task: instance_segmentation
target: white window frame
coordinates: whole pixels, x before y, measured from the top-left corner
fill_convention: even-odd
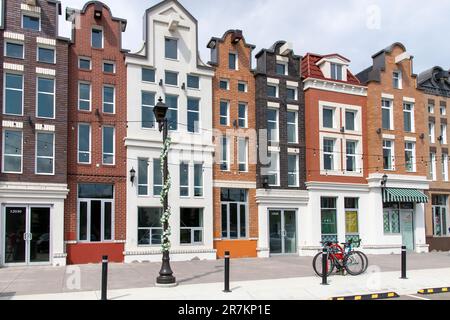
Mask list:
[[[104,40],[105,36],[103,27],[95,26],[94,25],[91,29],[91,34],[90,41],[91,39],[90,45],[92,49],[96,49],[99,50],[104,49]],[[94,30],[101,31],[102,33],[102,39],[101,48],[97,48],[93,46],[93,32]]]
[[[197,134],[201,133],[201,99],[197,97],[194,97],[190,96],[188,97],[187,98],[187,102],[190,100],[194,100],[198,101],[198,111],[190,110],[189,109],[188,105],[186,109],[187,111],[187,120],[188,122],[190,112],[191,113],[196,114],[198,115],[198,119],[197,123],[194,123],[194,131],[192,132],[189,131],[189,125],[186,126],[186,131],[190,134]]]
[[[442,238],[446,238],[450,237],[449,230],[449,218],[450,218],[448,210],[448,196],[444,196],[446,197],[446,204],[444,205],[436,205],[432,204],[432,210],[433,230],[433,236],[435,237]],[[444,212],[443,214],[443,209],[445,209],[445,223],[446,221],[445,229],[440,230],[442,231],[445,230],[445,234],[438,235],[436,232],[437,228],[436,227],[436,221],[435,217],[437,208],[439,208],[440,215],[441,229],[443,224],[443,219],[442,219]]]
[[[230,80],[228,79],[220,79],[219,82],[219,89],[229,91],[230,89]],[[223,82],[227,84],[227,88],[225,89],[221,88],[221,82]]]
[[[92,110],[92,84],[89,82],[83,81],[79,81],[78,84],[78,103],[77,101],[78,107],[77,105],[78,111],[87,112],[91,112]],[[89,85],[89,100],[87,100],[81,99],[81,85]],[[89,102],[89,110],[85,110],[80,108],[80,102],[82,101]]]
[[[444,153],[442,153],[442,177],[445,182],[448,182],[449,180],[449,173],[448,164],[449,166],[448,158],[448,154]]]
[[[11,72],[4,71],[3,81],[3,114],[5,115],[18,116],[23,116],[24,114],[24,78],[25,78],[23,73],[19,73]],[[16,114],[6,113],[6,92],[7,90],[18,91],[20,91],[22,95],[22,107],[21,114]],[[6,86],[6,79],[7,75],[12,75],[21,76],[22,78],[22,89],[8,88]]]
[[[230,156],[230,137],[224,135],[220,137],[220,170],[223,172],[227,172],[231,171]],[[224,140],[226,143],[225,147],[226,153],[225,158],[223,154],[224,144]],[[223,163],[227,165],[227,168],[225,169],[222,168]]]
[[[55,175],[55,139],[56,141],[55,133],[53,132],[41,131],[37,131],[36,133],[35,148],[35,174],[38,175],[51,176]],[[38,143],[39,135],[42,134],[51,134],[53,137],[53,148],[52,152],[53,156],[52,157],[44,156],[38,156]],[[38,170],[38,158],[45,159],[51,159],[53,164],[52,171],[51,173],[39,173]]]
[[[164,37],[164,58],[171,61],[178,61],[179,59],[179,39],[174,37],[166,37],[168,36]],[[176,42],[176,58],[173,58],[167,57],[166,46],[166,40],[172,40]]]
[[[25,45],[23,41],[14,40],[10,40],[8,39],[4,41],[4,57],[6,57],[12,59],[25,59]],[[7,44],[13,44],[22,45],[22,57],[20,58],[15,57],[11,57],[7,55]]]
[[[384,128],[382,122],[381,124],[381,128],[385,130],[393,130],[394,122],[393,104],[393,100],[383,98],[381,104],[382,111],[384,109],[389,111],[389,118],[390,124],[389,122],[390,128],[388,129]],[[389,103],[389,107],[386,107],[385,102],[387,102]],[[381,116],[381,123],[382,121],[382,114]]]
[[[104,84],[102,87],[102,112],[106,114],[110,114],[112,115],[116,114],[116,89],[114,85],[112,85]],[[113,90],[113,102],[105,102],[105,88],[109,88]],[[105,109],[105,104],[112,105],[113,112],[106,112]]]
[[[103,199],[77,198],[77,238],[80,243],[95,243],[99,244],[104,243],[110,243],[114,242],[115,236],[115,200],[114,195],[112,199]],[[101,240],[99,241],[93,242],[91,238],[91,205],[92,201],[97,201],[101,202]],[[86,230],[86,234],[87,240],[80,240],[80,205],[81,201],[87,203],[87,213]],[[111,203],[111,240],[104,240],[105,232],[105,203]],[[113,191],[115,192],[115,187]],[[78,190],[78,184],[77,187]]]
[[[436,153],[434,152],[430,152],[430,177],[432,181],[437,181],[437,168],[436,157]]]
[[[195,198],[204,198],[205,195],[204,190],[204,163],[198,162],[194,162],[194,173],[193,177],[194,185],[194,194],[193,194]],[[195,176],[196,171],[196,169],[195,171],[196,166],[201,166],[201,185],[197,185],[195,184],[196,178],[196,174]],[[201,194],[203,195],[196,195],[196,191],[197,189],[201,189]]]
[[[276,183],[274,184],[269,184],[269,186],[274,187],[280,186],[280,153],[275,151],[270,151],[272,152],[269,152],[270,165],[269,166],[267,169],[267,176],[276,175]],[[272,165],[272,155],[275,155],[277,164],[276,168],[273,168]]]
[[[338,171],[338,164],[337,160],[336,151],[337,139],[332,137],[323,137],[322,140],[322,146],[323,144],[322,151],[322,171],[327,172],[331,172]],[[325,169],[325,156],[328,155],[332,156],[332,160],[333,168],[329,169]],[[333,141],[333,152],[325,151],[325,140]]]
[[[349,139],[345,140],[345,171],[351,173],[356,173],[358,170],[359,163],[357,153],[358,155],[359,145],[359,141],[355,140],[354,140]],[[354,171],[350,171],[348,167],[347,166],[347,158],[349,158],[349,157],[353,158],[355,169]],[[347,145],[349,142],[355,144],[355,153],[353,154],[349,154],[348,151]]]
[[[383,167],[385,171],[395,171],[395,144],[394,140],[387,139],[383,139],[383,160],[384,162],[384,150],[390,150],[391,164],[391,168],[384,168],[384,163],[383,163]],[[386,146],[385,142],[390,142],[392,146],[388,147]]]
[[[320,108],[320,129],[326,131],[335,131],[339,129],[340,119],[338,119],[337,114],[337,108],[332,106],[325,105]],[[325,127],[324,124],[324,111],[326,110],[331,110],[332,112],[332,121],[333,127]]]
[[[56,54],[57,56],[57,51],[55,47],[53,46],[39,44],[36,49],[36,58],[37,62],[41,63],[50,64],[56,64],[57,59]],[[53,50],[54,53],[53,58],[53,62],[50,62],[40,61],[39,49],[42,49]]]
[[[399,89],[399,90],[403,89],[403,82],[402,71],[400,70],[394,70],[392,74],[393,88],[395,89]],[[398,86],[396,86],[396,81],[398,82]]]
[[[179,87],[179,72],[169,70],[165,70],[164,75],[164,82],[166,86],[173,87]],[[167,76],[168,72],[170,74],[176,75],[176,84],[171,84],[167,83]]]
[[[248,139],[243,137],[238,137],[237,141],[238,143],[238,171],[241,172],[245,173],[249,171],[248,160],[248,148],[249,142],[248,144]],[[241,148],[243,144],[245,151],[245,159],[241,159]],[[241,165],[243,165],[245,166],[245,170],[241,170]]]
[[[447,136],[447,124],[443,123],[442,122],[440,126],[441,132],[441,138],[442,136],[441,144],[446,145],[448,141]]]
[[[161,188],[161,190],[163,189],[164,181],[163,182],[164,178],[163,175],[161,171],[161,164],[160,158],[153,158],[152,161],[153,166],[152,179],[152,191],[151,191],[154,197],[159,197],[160,195],[160,193],[156,193],[155,190],[155,188]],[[157,171],[161,172],[161,184],[156,184],[155,181],[156,176],[155,174],[155,170],[159,170]],[[160,165],[157,165],[156,161],[160,161],[159,162]]]
[[[447,114],[447,107],[444,105],[440,105],[440,115],[442,116],[446,116]]]
[[[194,90],[199,91],[201,88],[201,77],[197,75],[193,74],[187,74],[186,79],[186,88],[191,89],[189,90]],[[198,85],[197,89],[196,87],[191,87],[187,84],[189,83],[188,81],[188,77],[194,77],[198,79]]]
[[[244,81],[238,81],[238,92],[247,93],[248,91],[248,83]],[[244,85],[244,91],[240,91],[239,89],[239,85]]]
[[[435,122],[429,121],[428,127],[429,131],[429,140],[431,144],[434,144],[436,142],[435,129]]]
[[[102,63],[102,71],[103,73],[112,74],[116,74],[116,63],[113,61],[108,60],[104,60]],[[113,66],[113,71],[112,73],[110,72],[105,71],[105,64],[109,64]]]
[[[411,131],[408,132],[415,133],[415,111],[414,113],[415,108],[415,104],[410,102],[404,102],[403,105],[403,116],[405,117],[408,113],[411,118],[410,120],[411,122]],[[410,110],[407,110],[407,106],[411,107],[410,108]],[[409,131],[405,131],[407,132]]]
[[[48,77],[38,76],[36,79],[36,115],[35,113],[36,118],[47,119],[55,119],[56,117],[56,79],[52,77]],[[43,79],[52,80],[53,82],[53,117],[43,117],[38,115],[39,111],[39,105],[38,100],[39,102],[39,96],[40,92],[38,88],[39,88],[39,79]],[[50,94],[46,92],[42,92],[41,94],[47,95],[51,95]]]
[[[287,89],[286,90],[294,90],[295,94],[294,92],[294,99],[291,101],[298,101],[298,88],[291,86],[287,86]],[[286,92],[286,97],[287,95],[287,91]],[[288,100],[290,100],[289,98]]]
[[[137,182],[137,196],[140,197],[147,197],[150,195],[149,172],[149,159],[147,158],[139,157],[138,159],[138,163]],[[145,183],[139,179],[139,172],[141,169],[140,164],[145,161],[147,164],[145,170],[147,171],[146,175],[147,177],[147,181],[144,181]],[[140,187],[146,187],[147,189],[147,193],[145,194],[141,194],[140,191]]]
[[[23,153],[24,135],[23,130],[16,130],[8,128],[5,128],[2,135],[3,141],[2,145],[3,149],[2,156],[2,171],[3,173],[12,174],[22,174],[23,172]],[[21,140],[21,155],[6,154],[5,152],[6,148],[5,146],[6,140],[6,133],[9,132],[20,132],[22,137]],[[21,168],[20,172],[6,171],[4,166],[5,164],[5,156],[12,157],[20,157],[21,161]]]
[[[156,83],[156,77],[157,79],[156,73],[156,69],[151,67],[143,66],[141,68],[141,82],[145,83],[154,84]],[[143,73],[144,70],[152,70],[154,73],[154,81],[148,81],[143,79],[143,75],[144,71]]]
[[[183,246],[198,246],[203,244],[204,242],[204,208],[196,207],[181,207],[180,210],[180,245]],[[201,215],[202,215],[201,221],[203,226],[201,227],[182,227],[181,224],[181,210],[184,209],[195,209],[199,210]],[[191,232],[191,242],[189,243],[181,243],[181,230],[190,230]],[[202,241],[198,242],[194,242],[195,236],[195,231],[201,231],[202,237]]]
[[[138,235],[140,230],[144,230],[149,232],[150,240],[149,238],[150,242],[149,244],[139,244],[139,237],[137,237],[137,246],[140,247],[147,247],[151,248],[152,247],[157,247],[161,245],[159,244],[154,244],[152,243],[153,233],[155,231],[161,231],[161,235],[163,232],[163,226],[159,227],[139,227],[139,224],[137,224],[137,232],[136,234]],[[137,209],[136,214],[139,215],[139,209],[154,209],[158,210],[161,214],[163,213],[163,209],[162,207],[154,206],[137,206]]]
[[[21,17],[21,28],[25,30],[30,30],[36,32],[41,32],[42,30],[42,19],[40,13],[22,12]],[[39,19],[39,30],[30,29],[26,28],[24,28],[24,16],[27,16],[37,18]]]
[[[191,194],[190,189],[190,163],[186,161],[181,161],[179,165],[179,189],[180,198],[189,198]],[[187,167],[187,172],[186,170],[187,178],[187,183],[188,184],[184,185],[181,183],[182,173],[182,167],[183,165]],[[187,191],[187,195],[182,195],[182,189],[186,189]]]
[[[343,81],[344,79],[344,67],[342,64],[336,63],[330,63],[330,77],[332,80]],[[333,72],[335,76],[333,78]]]
[[[84,71],[91,71],[92,69],[92,59],[88,57],[79,57],[78,60],[78,69]],[[89,61],[89,69],[85,69],[81,68],[81,60],[84,60]]]
[[[268,87],[275,87],[275,96],[269,96],[267,92],[267,97],[270,98],[279,98],[279,85],[277,84],[271,83],[267,83],[267,89],[268,91]]]
[[[238,124],[240,128],[248,128],[248,104],[244,102],[239,102],[238,105]],[[244,118],[240,117],[239,113],[241,106],[244,106],[245,108],[245,116]],[[239,123],[239,121],[244,121],[244,126],[242,127]]]
[[[275,108],[267,108],[267,111],[271,110],[276,112],[276,119],[275,121],[266,119],[267,123],[267,128],[268,132],[267,132],[269,135],[268,122],[275,123],[276,125],[276,126],[275,130],[273,130],[275,133],[275,137],[273,136],[273,132],[271,132],[271,136],[272,140],[270,141],[268,138],[268,143],[271,144],[276,143],[274,144],[279,143],[280,139],[280,126],[279,119],[280,115],[279,114],[279,110]]]
[[[104,125],[103,127],[102,125],[102,165],[107,166],[115,166],[116,164],[116,155],[115,157],[116,149],[115,143],[116,141],[116,128],[113,126],[108,125]],[[104,152],[104,133],[105,135],[104,129],[107,128],[112,128],[113,130],[113,141],[112,145],[113,147],[113,151],[112,153],[108,153]],[[109,164],[108,163],[104,163],[104,156],[106,155],[113,156],[113,163]]]
[[[344,108],[343,111],[343,126],[347,132],[358,132],[360,131],[359,124],[359,111],[354,109],[346,108]],[[352,113],[354,116],[354,130],[347,129],[347,116],[346,118],[347,113]]]
[[[417,172],[416,171],[416,144],[413,142],[409,141],[405,141],[405,146],[404,144],[405,150],[405,168],[406,172],[413,173]],[[410,152],[412,156],[412,166],[411,170],[408,170],[406,160],[406,153],[409,152]],[[409,146],[410,144],[411,148]]]
[[[287,114],[290,113],[294,113],[295,115],[295,123],[289,122],[289,118],[287,116],[287,130],[291,124],[295,126],[295,141],[289,141],[289,134],[287,135],[288,143],[293,144],[297,144],[299,141],[299,136],[298,131],[299,133],[298,126],[298,112],[296,111],[291,110],[287,110]]]
[[[230,70],[234,70],[238,71],[239,69],[239,56],[237,52],[231,51],[230,50],[228,57],[228,69]],[[234,55],[235,57],[235,68],[230,68],[229,61],[229,57],[230,55]]]
[[[288,74],[288,63],[284,61],[277,60],[276,63],[276,70],[275,70],[277,75],[287,76]],[[284,74],[282,74],[278,73],[278,65],[283,65],[284,67]]]
[[[80,123],[78,124],[77,141],[77,163],[83,165],[87,165],[91,164],[92,160],[92,134],[92,128],[90,124],[88,123]],[[80,127],[83,126],[87,126],[89,129],[89,151],[81,151],[80,148]],[[80,162],[80,153],[87,154],[89,155],[89,162]]]
[[[434,114],[435,110],[435,105],[430,103],[428,105],[428,113],[430,114]]]
[[[288,155],[288,187],[291,188],[298,188],[299,186],[299,156],[298,154],[290,153]],[[295,171],[293,172],[289,172],[289,157],[295,157]],[[295,185],[290,185],[289,182],[289,175],[293,175],[295,174],[296,181]]]
[[[219,124],[222,126],[229,126],[230,124],[230,101],[225,100],[221,100],[219,106]],[[222,103],[226,103],[227,107],[226,124],[222,124],[222,122],[221,120],[225,118],[225,117],[226,116],[222,115],[221,108]]]

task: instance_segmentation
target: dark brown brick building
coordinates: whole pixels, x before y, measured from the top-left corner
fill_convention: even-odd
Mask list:
[[[0,69],[0,85],[3,89],[0,93],[0,100],[2,105],[0,146],[1,150],[0,198],[2,204],[1,211],[2,219],[5,223],[1,230],[0,238],[3,243],[0,264],[43,264],[64,265],[66,260],[63,238],[64,200],[67,194],[67,122],[68,40],[58,38],[58,17],[61,13],[60,1],[46,0],[27,1],[15,0],[4,1],[5,8],[4,29],[0,31],[0,51],[6,55],[2,58]]]
[[[126,28],[126,20],[113,17],[109,8],[101,2],[91,1],[86,4],[81,11],[68,8],[66,13],[67,19],[73,22],[72,42],[69,49],[69,72],[71,76],[69,83],[69,134],[67,142],[69,151],[68,158],[68,177],[70,193],[66,205],[65,235],[69,264],[99,262],[102,255],[108,254],[111,261],[122,262],[126,235],[126,153],[124,142],[127,127],[126,104],[126,72],[121,37]]]

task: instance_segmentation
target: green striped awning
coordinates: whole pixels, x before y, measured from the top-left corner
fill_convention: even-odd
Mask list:
[[[428,198],[425,194],[420,191],[416,189],[411,189],[389,188],[385,188],[384,191],[384,202],[401,202],[424,203],[428,203]]]

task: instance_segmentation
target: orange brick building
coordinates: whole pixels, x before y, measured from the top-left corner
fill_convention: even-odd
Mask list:
[[[257,257],[258,225],[258,211],[255,198],[256,188],[256,176],[255,83],[252,67],[252,52],[255,47],[246,42],[240,30],[229,30],[220,38],[212,38],[207,47],[211,49],[211,65],[215,67],[215,75],[213,79],[213,127],[215,131],[216,159],[213,170],[214,234],[214,244],[218,257],[223,257],[225,251],[230,251],[232,258]]]
[[[68,146],[68,183],[70,191],[65,207],[65,236],[69,264],[92,263],[101,261],[101,255],[109,255],[110,261],[122,262],[126,233],[126,150],[123,142],[126,135],[126,72],[124,60],[124,52],[121,47],[121,37],[126,27],[126,20],[115,18],[107,6],[97,0],[86,3],[81,11],[68,8],[66,15],[73,25],[72,43],[69,50],[69,123]]]
[[[374,239],[378,239],[376,244],[370,244],[371,250],[376,248],[391,252],[398,252],[399,244],[407,245],[408,250],[419,252],[428,251],[425,235],[424,202],[429,201],[423,192],[429,188],[427,176],[428,153],[427,144],[425,137],[427,130],[425,118],[425,108],[422,94],[417,88],[417,78],[413,70],[413,58],[406,50],[405,46],[400,43],[395,43],[373,55],[373,65],[357,75],[360,81],[368,87],[367,109],[368,175],[369,188],[375,195],[373,203],[377,217],[372,227],[375,228]]]

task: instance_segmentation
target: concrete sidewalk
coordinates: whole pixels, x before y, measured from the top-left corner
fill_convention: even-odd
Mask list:
[[[334,276],[330,278],[330,285],[326,286],[320,285],[320,278],[316,277],[234,282],[231,285],[233,292],[228,294],[223,293],[223,283],[218,283],[183,285],[173,288],[158,288],[154,287],[114,290],[109,291],[108,296],[109,300],[327,300],[332,297],[346,296],[388,292],[395,292],[401,295],[417,293],[418,289],[446,286],[450,285],[450,268],[444,269],[430,269],[409,271],[408,280],[400,280],[398,272],[381,272],[374,271],[358,277],[344,276]],[[96,291],[84,292],[4,297],[0,300],[100,300],[100,292]]]
[[[84,295],[93,298],[101,283],[101,265],[84,265],[55,268],[51,267],[34,267],[6,268],[0,269],[0,297],[67,293],[69,298],[72,294],[75,298]],[[240,290],[249,290],[248,295],[253,296],[261,294],[258,289],[253,293],[248,287],[263,285],[268,291],[280,290],[284,291],[283,286],[311,284],[314,289],[313,283],[320,283],[320,279],[315,277],[312,267],[312,257],[275,257],[268,259],[254,259],[232,260],[231,265],[231,278],[234,285],[242,288],[232,294],[247,294]],[[193,299],[198,297],[185,292],[191,288],[195,287],[192,292],[202,291],[203,287],[194,285],[205,285],[205,293],[220,291],[222,286],[223,276],[223,261],[192,261],[188,262],[173,262],[172,266],[178,281],[179,287],[167,292],[172,296],[184,299],[186,295]],[[110,291],[122,295],[121,290],[126,290],[123,294],[134,296],[142,289],[146,292],[152,292],[160,267],[160,263],[144,263],[140,264],[109,264],[108,285]],[[450,255],[446,253],[432,253],[428,254],[408,254],[408,271],[414,270],[443,269],[450,268]],[[371,268],[367,271],[371,274],[375,273],[388,274],[393,271],[394,278],[399,276],[400,264],[400,255],[387,255],[385,256],[369,256]],[[344,278],[337,276],[332,278],[335,282],[344,281],[345,285],[355,282],[359,286],[366,281],[367,274],[356,278],[349,276]],[[313,297],[329,297],[327,294]],[[163,296],[165,291],[156,291]],[[444,278],[437,282],[442,282],[448,280]],[[450,282],[438,285],[450,285]],[[435,272],[430,270],[425,274]],[[214,288],[208,291],[208,287]]]

